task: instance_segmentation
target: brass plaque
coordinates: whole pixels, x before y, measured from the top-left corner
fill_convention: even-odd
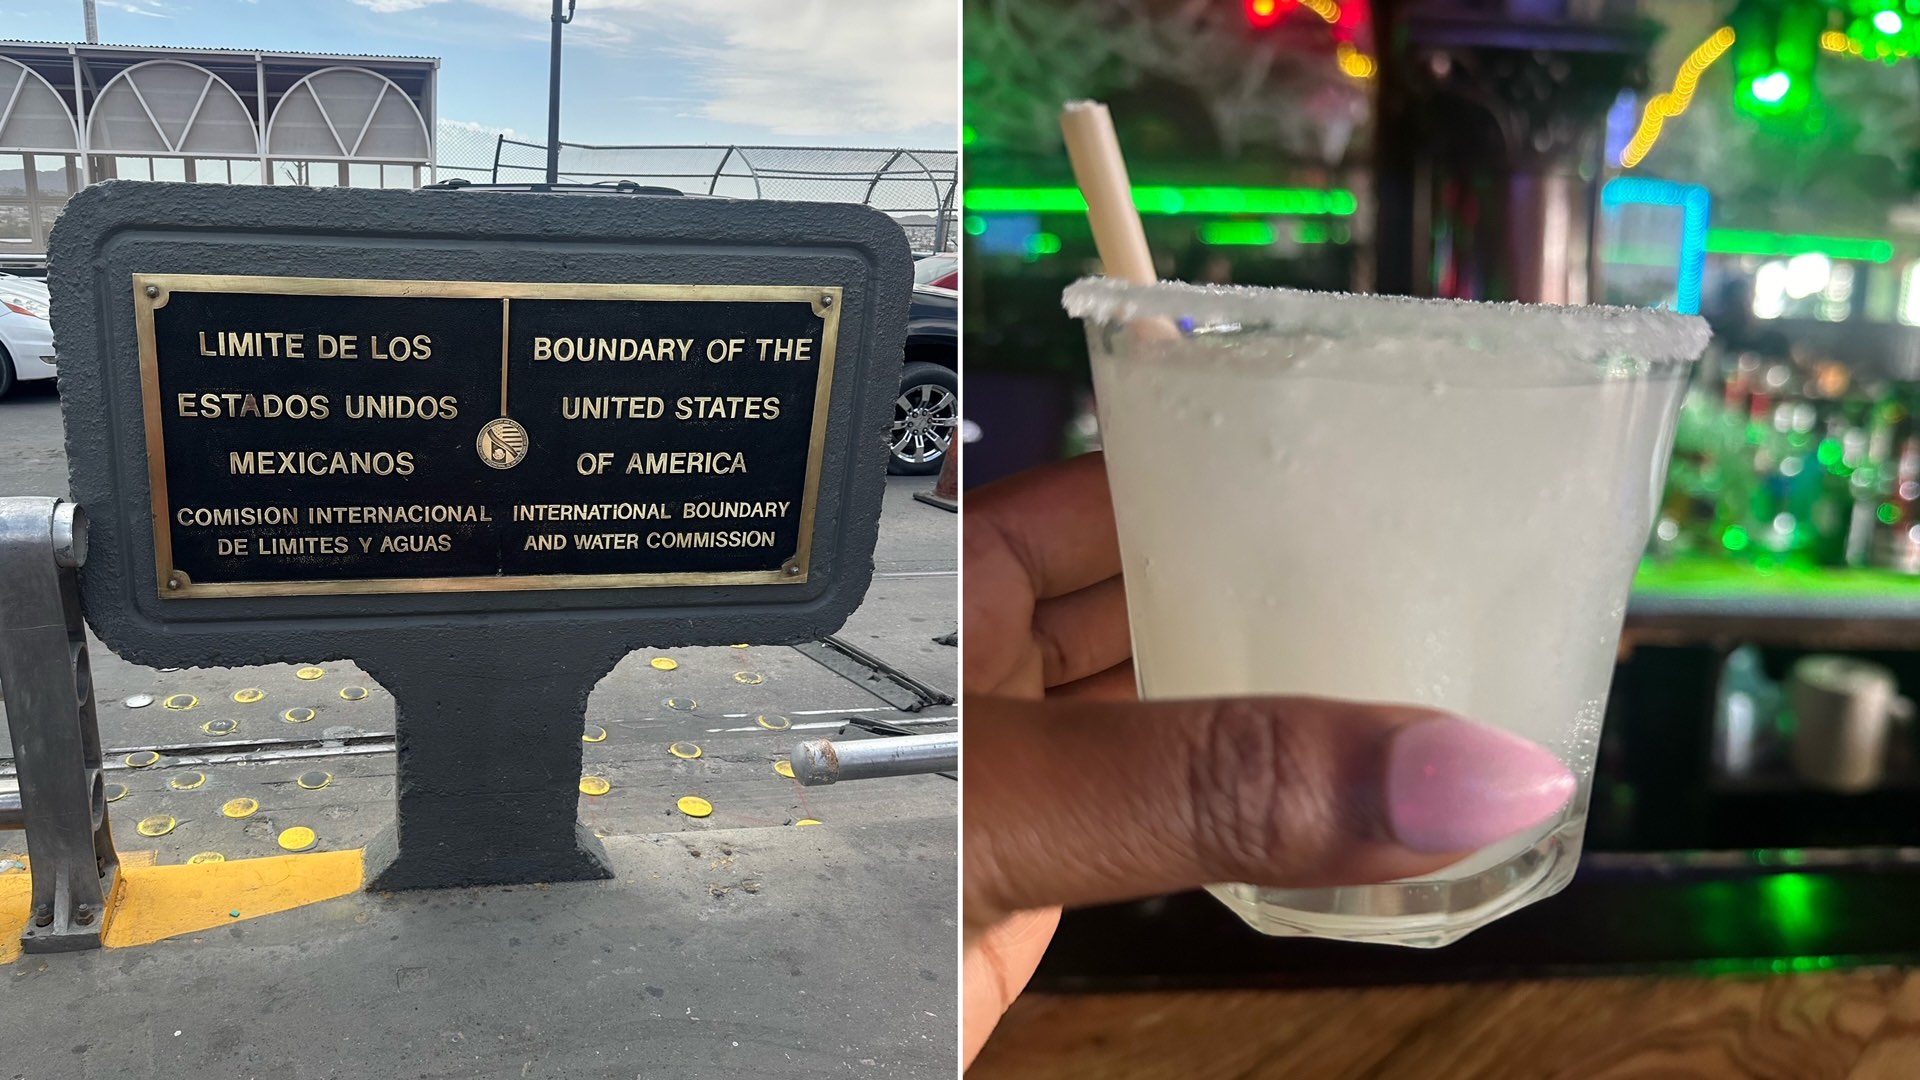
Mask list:
[[[509,283],[136,274],[133,278],[159,595],[174,598],[805,583],[807,579],[842,296],[838,287]]]

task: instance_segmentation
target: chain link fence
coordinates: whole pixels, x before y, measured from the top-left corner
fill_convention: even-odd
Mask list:
[[[621,180],[728,198],[860,203],[885,212],[900,224],[915,251],[952,251],[957,247],[958,227],[957,187],[958,151],[950,150],[750,146],[600,146],[561,143],[558,179],[564,183],[603,183]],[[468,126],[442,124],[437,159],[440,179],[465,178],[478,183],[537,183],[545,180],[547,146]]]

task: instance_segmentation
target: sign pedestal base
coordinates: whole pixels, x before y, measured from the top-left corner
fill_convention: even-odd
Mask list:
[[[358,661],[395,696],[397,756],[396,822],[368,851],[368,888],[381,891],[606,879],[614,877],[603,847],[577,820],[585,710],[589,695],[626,649],[607,654],[548,637],[529,641],[527,627],[451,635],[411,656]]]

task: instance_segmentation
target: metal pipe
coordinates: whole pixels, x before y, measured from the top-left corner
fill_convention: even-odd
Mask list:
[[[24,818],[21,801],[20,792],[16,791],[0,792],[0,830],[18,830],[24,828]]]
[[[550,54],[550,72],[546,174],[546,184],[557,184],[558,178],[562,35],[564,26],[572,20],[575,0],[565,0],[567,9],[564,17],[562,13],[562,0],[553,0]]]
[[[842,781],[951,771],[957,768],[960,738],[957,732],[846,741],[812,740],[799,743],[790,757],[796,778],[805,786],[822,786]]]

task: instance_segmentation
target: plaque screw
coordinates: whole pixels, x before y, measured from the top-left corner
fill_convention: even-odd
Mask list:
[[[834,303],[834,298],[832,294],[823,294],[820,300],[821,307],[831,307]]]
[[[168,579],[167,586],[170,590],[177,590],[181,588],[183,583],[179,577],[173,576]]]
[[[785,568],[785,573],[789,576],[798,576],[801,571],[799,565],[790,563]]]
[[[154,285],[149,285],[145,287],[145,295],[151,298],[158,297],[160,289]]]

